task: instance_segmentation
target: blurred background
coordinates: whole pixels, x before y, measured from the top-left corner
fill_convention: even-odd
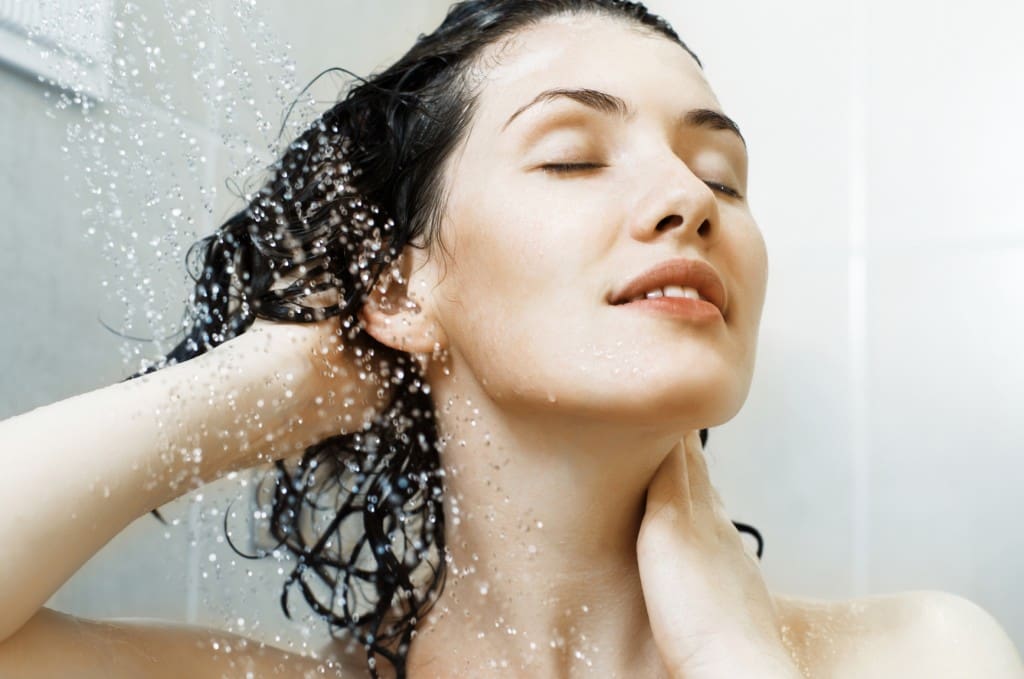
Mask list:
[[[766,538],[763,568],[773,590],[808,596],[838,598],[932,588],[966,596],[992,613],[1024,649],[1024,543],[1016,521],[1024,514],[1024,420],[1016,412],[1024,400],[1024,313],[1020,300],[1024,282],[1024,55],[1021,3],[864,0],[837,3],[650,0],[701,58],[724,109],[743,127],[751,155],[749,198],[769,246],[771,272],[754,381],[747,405],[731,423],[710,432],[711,473],[734,519],[755,525]],[[389,63],[442,20],[448,0],[306,0],[300,3],[266,0],[57,0],[41,3],[0,0],[0,195],[9,245],[0,251],[8,319],[0,340],[0,419],[117,381],[167,347],[186,298],[185,250],[241,206],[237,195],[271,159],[286,107],[299,97],[284,137],[339,93],[345,82],[329,75],[302,96],[300,90],[326,67],[341,66],[363,75]],[[319,644],[324,631],[308,619],[285,620],[277,602],[283,563],[241,560],[223,542],[222,516],[254,479],[242,473],[192,493],[164,509],[168,525],[144,516],[114,540],[54,596],[50,606],[84,616],[168,618],[218,626],[282,645]],[[84,99],[53,85],[55,79],[88,93]]]

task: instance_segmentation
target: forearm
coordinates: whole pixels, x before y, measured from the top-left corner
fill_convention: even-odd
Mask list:
[[[134,380],[109,386],[0,422],[0,447],[5,457],[5,472],[0,478],[0,542],[6,551],[0,563],[0,592],[5,604],[0,612],[0,641],[18,630],[77,569],[131,521],[227,470],[258,462],[252,448],[265,442],[265,431],[273,419],[272,398],[284,398],[285,387],[269,388],[283,378],[278,367],[264,375],[237,375],[243,365],[228,351],[204,356]]]

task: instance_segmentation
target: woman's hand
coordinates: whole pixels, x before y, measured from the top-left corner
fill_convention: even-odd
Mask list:
[[[228,468],[244,467],[301,453],[306,447],[327,437],[357,430],[383,406],[390,389],[380,375],[376,364],[355,347],[342,345],[338,319],[334,318],[315,323],[286,323],[258,320],[244,333],[196,359],[209,363],[211,376],[226,375],[227,382],[218,392],[233,394],[218,405],[231,410],[229,427],[239,432],[239,444],[228,460]]]
[[[357,430],[380,406],[379,390],[386,394],[374,367],[356,355],[354,346],[339,350],[338,319],[312,324],[258,322],[245,333],[189,361],[54,403],[0,422],[0,449],[10,457],[9,473],[0,476],[0,542],[8,547],[0,564],[0,589],[4,603],[0,616],[0,642],[17,632],[76,570],[137,517],[224,473],[300,453],[310,444],[339,433]]]
[[[663,660],[674,678],[699,679],[728,679],[734,677],[797,678],[802,676],[783,643],[776,610],[755,558],[747,552],[710,481],[698,433],[694,430],[674,448],[657,471],[648,489],[646,508],[637,543],[640,574],[651,627]]]

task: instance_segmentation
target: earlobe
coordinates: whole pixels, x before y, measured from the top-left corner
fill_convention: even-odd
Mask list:
[[[416,291],[429,289],[422,266],[413,267],[411,254],[406,251],[369,291],[367,300],[358,313],[365,331],[382,344],[404,352],[426,354],[447,346],[447,338],[435,316],[430,301]]]

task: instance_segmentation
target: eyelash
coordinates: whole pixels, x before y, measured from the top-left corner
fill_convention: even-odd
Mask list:
[[[714,190],[720,191],[726,195],[736,199],[741,199],[744,197],[738,191],[728,186],[716,182],[704,181],[708,186]]]
[[[572,172],[589,170],[602,168],[606,166],[596,163],[557,163],[541,166],[546,171],[558,174],[567,174]]]
[[[568,174],[573,172],[577,172],[602,168],[607,166],[596,163],[556,163],[540,166],[544,171],[556,174]],[[741,199],[744,197],[738,191],[726,185],[715,182],[705,181],[708,186],[714,190],[718,191],[736,199]]]

